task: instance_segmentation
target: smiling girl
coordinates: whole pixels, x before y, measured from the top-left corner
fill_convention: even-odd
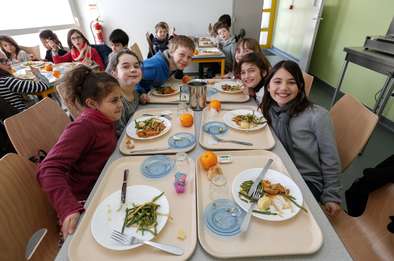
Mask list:
[[[118,81],[120,85],[122,93],[123,112],[121,118],[117,123],[116,128],[119,137],[131,117],[137,109],[139,102],[144,103],[146,102],[146,97],[142,97],[137,93],[135,89],[136,85],[140,82],[142,78],[141,63],[138,58],[136,54],[131,51],[126,49],[118,52],[115,57],[112,61],[109,68],[111,70],[112,74]],[[146,93],[141,96],[146,96]]]
[[[107,160],[116,147],[117,140],[115,130],[115,122],[120,119],[122,113],[121,90],[117,81],[114,77],[105,73],[96,73],[83,64],[65,74],[64,80],[69,89],[69,96],[86,107],[78,118],[66,127],[59,139],[39,167],[37,178],[43,190],[47,193],[51,203],[56,211],[61,225],[61,229],[64,239],[75,230],[80,214],[84,210],[83,201],[87,198]]]
[[[4,35],[3,35],[1,36],[0,37],[0,45],[1,49],[7,57],[13,63],[18,63],[27,61],[31,60],[31,56],[28,53],[21,49],[14,39],[8,36]]]
[[[290,61],[282,61],[274,66],[267,78],[266,92],[260,107],[268,123],[272,128],[300,172],[315,198],[324,205],[324,209],[328,215],[333,216],[339,212],[341,199],[339,192],[341,188],[338,176],[341,170],[339,158],[333,133],[333,129],[329,113],[323,108],[308,101],[305,94],[305,85],[302,72],[297,63]]]
[[[67,42],[71,52],[66,53],[65,55],[61,56],[59,54],[56,50],[52,50],[52,56],[54,63],[71,62],[80,62],[88,66],[92,65],[97,64],[100,70],[104,70],[104,64],[99,54],[96,49],[91,47],[87,39],[79,30],[75,29],[71,29],[68,33],[67,38]]]
[[[255,97],[259,105],[261,102],[263,92],[263,88],[265,81],[265,77],[267,76],[270,69],[270,65],[268,61],[262,59],[261,55],[252,52],[245,55],[243,57],[240,61],[237,69],[240,73],[240,77],[244,85],[247,89],[250,97]]]

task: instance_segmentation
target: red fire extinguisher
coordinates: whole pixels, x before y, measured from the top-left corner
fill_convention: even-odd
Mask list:
[[[104,35],[103,26],[103,22],[99,20],[99,18],[98,18],[95,20],[91,21],[90,26],[91,31],[94,37],[94,40],[96,44],[104,44]]]

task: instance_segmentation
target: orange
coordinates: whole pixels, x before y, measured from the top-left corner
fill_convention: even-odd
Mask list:
[[[215,99],[211,100],[211,101],[209,105],[209,107],[214,109],[219,112],[221,109],[221,102],[218,100]]]
[[[184,75],[182,79],[182,83],[186,83],[185,84],[189,82],[189,81],[193,79],[189,76],[188,75]]]
[[[193,55],[198,55],[199,53],[199,52],[196,48],[193,53]]]
[[[60,78],[61,76],[61,72],[56,70],[55,69],[52,73],[55,78]]]
[[[210,151],[206,151],[200,155],[199,160],[202,167],[206,170],[207,170],[212,167],[216,165],[218,161],[217,156],[214,152]]]
[[[185,127],[191,127],[193,124],[193,118],[192,114],[188,113],[184,113],[180,115],[180,121],[182,126]]]
[[[45,64],[44,69],[44,70],[49,72],[53,70],[53,68],[51,64]]]

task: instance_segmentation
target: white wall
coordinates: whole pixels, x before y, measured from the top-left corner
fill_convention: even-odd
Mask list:
[[[234,0],[234,7],[233,16],[234,20],[233,31],[237,35],[242,27],[246,32],[246,37],[254,38],[259,42],[259,38],[261,29],[261,20],[263,4],[263,0]]]
[[[176,27],[176,34],[194,35],[192,36],[206,35],[208,30],[208,24],[217,21],[219,16],[226,13],[232,15],[233,0],[89,0],[81,1],[73,0],[77,7],[80,19],[80,23],[83,30],[88,36],[90,41],[93,41],[89,28],[89,24],[91,20],[90,12],[87,4],[96,3],[101,17],[104,22],[104,28],[107,39],[110,33],[113,29],[120,28],[128,33],[130,39],[130,44],[137,42],[141,49],[145,58],[149,50],[145,38],[145,33],[148,31],[153,32],[155,24],[160,21],[166,21],[172,27]]]

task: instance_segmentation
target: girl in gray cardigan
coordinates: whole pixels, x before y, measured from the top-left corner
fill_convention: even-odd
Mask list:
[[[310,103],[307,99],[305,94],[303,77],[302,72],[297,63],[290,61],[281,61],[274,66],[266,79],[266,90],[260,107],[265,117],[292,159],[316,199],[323,204],[327,214],[333,216],[339,212],[341,199],[339,192],[341,188],[338,175],[341,171],[340,161],[337,150],[332,125],[328,111],[321,107]]]

